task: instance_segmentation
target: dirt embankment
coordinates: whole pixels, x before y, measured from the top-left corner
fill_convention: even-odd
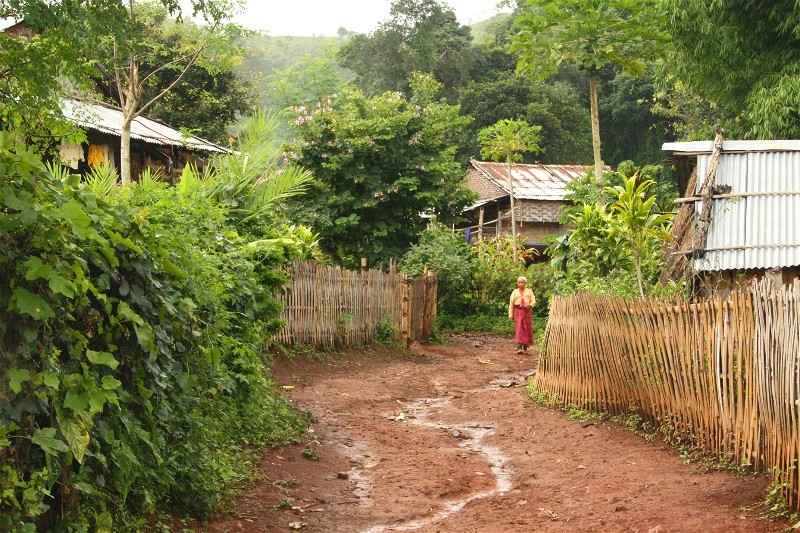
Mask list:
[[[599,532],[777,532],[787,527],[787,523],[759,521],[755,511],[744,510],[762,500],[767,481],[762,477],[737,477],[727,472],[701,473],[664,444],[647,442],[626,430],[609,424],[571,421],[564,413],[535,405],[524,395],[525,378],[536,369],[536,355],[515,355],[510,340],[493,337],[456,337],[451,345],[417,347],[414,355],[354,353],[337,362],[281,361],[275,370],[277,383],[289,387],[287,394],[315,416],[314,442],[266,452],[261,463],[263,479],[243,493],[231,514],[216,517],[206,529],[211,532],[285,532],[296,528],[307,533],[374,533],[402,531],[429,533]]]

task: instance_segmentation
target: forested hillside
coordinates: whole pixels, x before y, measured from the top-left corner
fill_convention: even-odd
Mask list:
[[[460,138],[458,160],[465,164],[471,157],[479,157],[478,131],[503,118],[521,118],[542,127],[542,154],[526,154],[525,160],[552,163],[590,163],[592,159],[588,91],[588,80],[574,68],[566,67],[547,81],[534,81],[516,74],[517,57],[507,49],[514,31],[513,14],[501,14],[469,26],[462,26],[450,11],[433,9],[422,15],[391,19],[383,23],[370,35],[358,35],[341,28],[338,37],[270,36],[258,33],[246,40],[247,56],[241,67],[243,76],[256,80],[255,100],[273,111],[279,111],[290,106],[311,105],[351,81],[372,96],[390,90],[407,90],[410,74],[414,71],[432,72],[444,86],[443,94],[450,104],[460,104],[460,114],[474,118]],[[633,78],[610,66],[600,73],[602,87],[600,107],[601,133],[605,162],[613,166],[626,159],[642,164],[659,162],[661,143],[672,138],[672,119],[653,114],[650,103],[654,98],[654,76],[652,72],[640,78]],[[407,41],[399,45],[396,39],[400,35],[408,35]]]

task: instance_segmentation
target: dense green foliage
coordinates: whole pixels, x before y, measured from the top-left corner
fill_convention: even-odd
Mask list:
[[[451,90],[466,84],[472,63],[473,50],[471,44],[472,37],[470,27],[459,24],[453,11],[437,0],[394,0],[391,5],[390,18],[369,35],[355,35],[339,51],[342,65],[356,73],[359,86],[367,93],[374,94],[395,90],[407,91],[412,72],[430,73],[443,84],[446,93],[451,95]]]
[[[201,176],[187,172],[179,188],[168,188],[150,178],[104,197],[57,167],[44,168],[38,158],[15,143],[14,133],[0,133],[0,261],[3,279],[0,285],[0,347],[3,378],[0,382],[0,527],[5,531],[118,531],[132,514],[151,512],[162,507],[203,517],[243,473],[234,454],[244,444],[280,443],[297,438],[306,423],[272,389],[260,346],[279,328],[278,305],[272,297],[285,278],[277,268],[294,254],[293,242],[276,234],[275,202],[302,184],[303,173],[274,185],[263,179],[265,167],[242,173],[247,154],[226,156],[217,163],[218,173]]]
[[[435,223],[422,234],[418,243],[410,247],[400,261],[400,269],[414,276],[420,275],[426,266],[437,272],[439,283],[439,306],[442,325],[449,328],[468,322],[495,324],[497,320],[490,318],[500,316],[507,321],[508,300],[512,290],[516,287],[516,278],[522,274],[528,278],[528,285],[537,296],[537,302],[533,312],[536,317],[546,317],[552,288],[552,274],[548,263],[526,264],[534,256],[520,245],[519,261],[514,262],[514,247],[511,239],[507,237],[471,244],[467,243],[462,233],[455,233],[443,226]]]
[[[401,255],[414,241],[427,223],[419,214],[428,213],[447,223],[453,220],[472,199],[472,194],[463,187],[464,174],[454,158],[456,149],[454,138],[469,120],[458,116],[458,109],[435,99],[439,86],[430,76],[417,75],[412,82],[413,95],[409,97],[400,92],[390,92],[370,99],[359,90],[349,89],[318,102],[315,108],[296,107],[295,131],[296,141],[285,146],[285,156],[313,173],[315,180],[310,193],[297,203],[292,216],[320,233],[322,250],[338,262],[353,267],[358,265],[361,257],[366,257],[371,265]]]
[[[528,0],[515,21],[518,32],[513,36],[513,47],[520,55],[519,69],[537,78],[547,78],[557,73],[561,63],[572,64],[586,73],[597,74],[608,65],[617,65],[632,76],[644,74],[648,59],[654,58],[657,43],[667,37],[660,30],[658,23],[659,11],[655,0]]]
[[[474,122],[467,128],[470,134],[463,142],[462,151],[470,158],[481,152],[477,132],[503,119],[523,120],[541,127],[540,138],[541,153],[526,153],[523,159],[527,162],[538,161],[555,164],[584,164],[591,161],[591,154],[589,113],[577,91],[569,84],[559,81],[551,83],[535,82],[516,76],[511,72],[504,72],[496,79],[471,83],[459,93],[459,101],[462,113],[474,117]]]
[[[240,116],[248,117],[256,101],[254,87],[257,80],[238,71],[244,57],[251,52],[244,47],[242,28],[231,26],[228,30],[215,36],[214,45],[201,54],[195,64],[185,72],[178,82],[149,108],[147,115],[177,128],[183,128],[204,138],[227,145],[228,129]],[[197,26],[186,20],[179,24],[157,5],[147,4],[140,6],[139,18],[146,20],[150,36],[145,54],[140,53],[140,69],[144,72],[156,72],[145,82],[142,99],[147,101],[165,89],[181,74],[185,64],[172,61],[190,46],[199,42]],[[107,83],[113,87],[113,80],[107,79]]]
[[[658,213],[676,197],[676,192],[671,183],[659,185],[654,181],[660,168],[656,166],[647,166],[636,170],[631,162],[624,162],[620,166],[621,172],[606,173],[600,182],[591,175],[574,181],[566,187],[572,192],[566,197],[574,203],[564,211],[563,222],[572,224],[566,235],[556,240],[547,251],[553,259],[555,291],[564,296],[580,290],[633,298],[642,294],[677,294],[683,289],[680,283],[662,287],[657,282],[662,264],[661,252],[671,216]]]
[[[796,2],[787,0],[769,2],[733,1],[663,0],[668,15],[667,27],[672,35],[673,46],[666,71],[686,86],[692,95],[700,95],[719,106],[726,132],[757,138],[797,138],[800,134],[798,111],[800,105],[800,52],[798,48],[798,32],[800,21]]]

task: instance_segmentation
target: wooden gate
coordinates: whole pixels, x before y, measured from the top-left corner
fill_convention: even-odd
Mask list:
[[[403,338],[408,344],[415,341],[427,340],[431,335],[433,323],[437,313],[437,297],[438,283],[436,273],[426,270],[422,277],[411,279],[404,277],[405,292],[404,297],[404,322],[402,330],[405,334]]]

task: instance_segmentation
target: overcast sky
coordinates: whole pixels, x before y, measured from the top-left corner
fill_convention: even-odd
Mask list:
[[[378,23],[388,18],[391,0],[247,0],[246,13],[237,17],[235,21],[246,27],[264,31],[273,36],[292,35],[323,35],[334,36],[340,27],[360,33],[367,33],[377,28]],[[499,0],[445,0],[454,10],[461,24],[469,24],[489,18],[499,11],[496,6]]]

